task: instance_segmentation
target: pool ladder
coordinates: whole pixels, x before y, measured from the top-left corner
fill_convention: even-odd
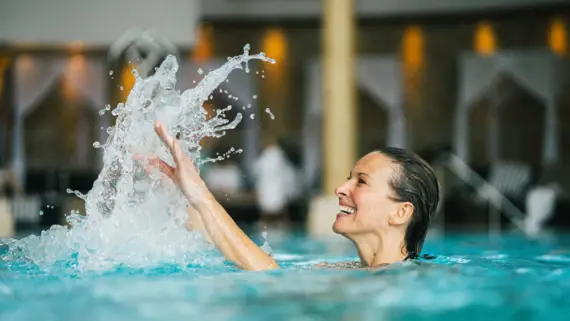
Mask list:
[[[458,177],[477,191],[478,195],[489,203],[489,236],[493,237],[497,237],[501,235],[501,211],[504,211],[505,215],[511,222],[515,226],[526,235],[526,230],[524,227],[524,222],[526,214],[515,205],[500,191],[493,185],[477,173],[467,164],[455,154],[451,153],[448,153],[438,158],[434,165],[435,170],[439,172],[438,175],[441,175],[441,167],[445,167]],[[443,222],[443,216],[440,221]],[[441,180],[439,184],[443,184]]]

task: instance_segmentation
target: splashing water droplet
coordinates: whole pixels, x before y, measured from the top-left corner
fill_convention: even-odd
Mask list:
[[[186,154],[198,163],[201,155],[200,141],[207,137],[218,138],[237,127],[242,120],[242,114],[238,112],[233,120],[226,119],[223,113],[206,118],[204,114],[204,103],[233,70],[242,69],[244,64],[253,59],[272,62],[262,54],[249,55],[249,46],[245,46],[243,55],[230,57],[224,65],[206,74],[194,88],[183,91],[175,89],[178,64],[174,56],[166,57],[153,75],[143,79],[134,71],[135,81],[126,101],[112,110],[115,126],[108,128],[109,136],[101,146],[103,150],[103,167],[91,190],[85,195],[67,188],[67,193],[74,194],[84,201],[85,211],[84,216],[74,209],[65,217],[69,227],[53,226],[39,236],[33,235],[10,243],[8,255],[24,258],[47,270],[63,261],[73,262],[73,268],[79,271],[107,270],[119,265],[138,268],[168,263],[184,266],[212,260],[207,254],[210,247],[198,232],[186,230],[186,201],[172,182],[163,180],[160,176],[146,173],[141,162],[133,159],[134,154],[146,155],[153,154],[168,163],[172,163],[172,157],[153,130],[152,121],[160,120],[172,136],[181,133],[179,142]],[[223,265],[223,258],[219,257],[214,262]]]
[[[114,72],[112,71],[114,70],[110,70],[109,72],[109,76],[110,74],[112,76]]]
[[[39,215],[42,216],[43,216],[44,212],[43,211],[39,211]]]
[[[93,145],[94,148],[100,148],[101,146],[102,145],[98,142],[94,142]]]
[[[198,74],[201,74],[199,75],[203,74],[203,72],[202,68],[200,68],[197,70]]]
[[[257,99],[257,95],[253,95],[252,99],[253,97],[253,99]]]
[[[123,91],[124,89],[124,87],[123,86],[119,86],[120,91]]]
[[[267,240],[267,235],[268,235],[266,231],[263,231],[262,234],[262,238],[264,239],[264,243],[261,247],[263,251],[267,254],[271,256],[272,254],[272,249],[270,246],[268,241]]]
[[[265,112],[269,114],[271,119],[274,120],[275,118],[275,116],[274,116],[269,108],[267,108],[266,107]]]
[[[255,119],[255,114],[251,114],[250,117],[250,119]]]

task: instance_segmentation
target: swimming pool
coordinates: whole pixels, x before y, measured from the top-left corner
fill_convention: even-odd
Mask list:
[[[356,259],[355,252],[347,244],[313,239],[300,235],[290,235],[278,241],[270,241],[275,257],[285,269],[268,272],[244,272],[222,262],[209,265],[165,265],[142,269],[118,267],[102,272],[80,272],[73,269],[73,262],[61,262],[49,272],[42,271],[38,267],[7,255],[5,246],[0,252],[0,321],[21,320],[250,320],[555,320],[567,320],[570,309],[570,236],[558,235],[552,238],[530,241],[516,235],[508,235],[492,241],[486,235],[451,235],[427,239],[424,252],[437,255],[436,259],[399,264],[375,271],[340,269],[314,269],[313,265],[324,260],[332,262]]]

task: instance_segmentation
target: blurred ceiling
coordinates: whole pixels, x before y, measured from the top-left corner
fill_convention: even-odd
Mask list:
[[[361,17],[381,17],[399,15],[440,14],[460,12],[500,10],[509,9],[534,8],[545,6],[551,6],[559,4],[569,4],[569,0],[354,0],[356,4],[356,12]],[[318,18],[321,13],[322,0],[202,0],[202,10],[203,18],[213,20],[238,18],[242,19],[293,18]]]

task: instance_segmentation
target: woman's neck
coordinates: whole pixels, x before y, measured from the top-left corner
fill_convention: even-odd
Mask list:
[[[397,232],[393,232],[391,233],[382,233],[363,235],[357,237],[351,238],[356,246],[361,262],[362,267],[371,267],[394,263],[404,260],[407,255],[404,244],[404,237]]]

